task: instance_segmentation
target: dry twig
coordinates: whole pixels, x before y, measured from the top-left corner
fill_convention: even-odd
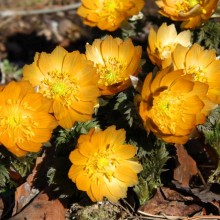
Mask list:
[[[220,218],[220,216],[212,216],[208,215],[200,216],[189,217],[181,216],[168,216],[164,214],[159,215],[155,215],[147,213],[140,211],[137,212],[145,217],[141,217],[141,218],[146,219],[156,219],[154,220],[158,219],[171,220],[211,220],[209,219],[215,220],[219,220]]]
[[[80,3],[76,3],[72,4],[63,6],[58,6],[47,8],[32,10],[8,10],[0,11],[0,18],[2,18],[14,16],[22,16],[37,15],[42,14],[55,13],[63,11],[67,11],[76,9],[82,4]]]

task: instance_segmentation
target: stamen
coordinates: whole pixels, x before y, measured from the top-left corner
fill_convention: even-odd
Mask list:
[[[175,133],[176,127],[177,126],[176,122],[172,122],[171,124],[167,124],[168,121],[172,121],[172,117],[177,114],[180,114],[181,110],[181,107],[180,107],[182,103],[181,99],[177,96],[176,96],[169,91],[164,91],[160,93],[160,95],[154,98],[153,103],[152,111],[153,121],[161,128],[164,133],[170,132]]]
[[[48,72],[46,77],[42,80],[40,85],[39,90],[44,96],[50,99],[60,98],[60,100],[62,100],[64,105],[69,106],[70,106],[74,98],[78,100],[77,94],[79,90],[78,82],[77,79],[70,78],[70,74],[65,72],[60,72],[56,70],[54,70],[56,71]]]
[[[109,86],[114,84],[119,83],[129,78],[128,76],[124,74],[125,66],[124,64],[115,58],[111,57],[106,60],[104,60],[105,64],[105,66],[98,64],[97,65],[98,72],[100,76],[100,79],[98,83],[102,85]]]

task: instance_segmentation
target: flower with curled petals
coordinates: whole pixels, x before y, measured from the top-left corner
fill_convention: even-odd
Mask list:
[[[208,84],[209,87],[207,96],[214,102],[218,104],[220,104],[220,82],[219,78],[220,74],[220,60],[217,60],[215,50],[206,50],[198,44],[194,43],[191,48],[187,48],[180,45],[177,45],[177,46],[174,51],[172,56],[173,64],[175,70],[183,69],[185,74],[190,74],[193,76],[193,80],[196,81],[202,82]]]
[[[102,201],[104,197],[108,198],[111,202],[116,202],[121,198],[126,198],[127,188],[133,186],[138,183],[138,179],[137,174],[142,170],[142,166],[138,163],[134,157],[137,151],[135,146],[124,144],[125,138],[125,129],[116,130],[115,126],[111,126],[103,131],[96,131],[92,128],[89,133],[85,135],[81,135],[78,141],[77,148],[71,152],[70,157],[72,164],[68,174],[69,178],[74,182],[75,182],[78,189],[86,192],[92,201]]]
[[[150,31],[148,38],[148,43],[147,52],[151,61],[162,69],[168,67],[171,63],[171,55],[177,44],[180,44],[187,47],[191,45],[191,35],[190,31],[184,31],[177,34],[176,28],[175,28],[174,24],[168,25],[168,27],[166,23],[163,23],[156,32],[152,27]]]
[[[138,14],[142,9],[144,5],[144,1],[142,0],[87,0],[82,0],[82,5],[78,8],[77,13],[79,15],[83,18],[84,18],[84,24],[88,25],[92,27],[96,26],[100,29],[103,30],[114,31],[120,27],[123,21],[126,21],[128,18]]]
[[[100,94],[99,90],[97,86],[98,77],[92,62],[87,60],[84,55],[79,53],[77,50],[69,53],[62,47],[58,46],[49,54],[44,52],[40,53],[36,53],[33,64],[23,66],[23,80],[29,80],[33,86],[37,87],[38,91],[43,94],[46,98],[52,102],[52,106],[51,110],[61,127],[68,129],[72,127],[76,121],[84,122],[90,120],[94,112],[94,108],[98,102],[97,98]]]
[[[156,3],[158,5],[159,9],[159,13],[175,21],[183,21],[181,25],[181,27],[187,29],[191,29],[196,28],[201,26],[201,24],[208,20],[214,12],[217,7],[219,1],[217,0],[157,0]]]
[[[207,98],[208,85],[203,83],[192,80],[192,75],[184,75],[183,70],[179,70],[170,72],[169,67],[157,73],[154,79],[152,77],[152,73],[148,74],[144,82],[143,88],[141,93],[142,99],[140,103],[139,113],[143,121],[145,128],[148,132],[152,131],[156,136],[169,143],[183,144],[187,142],[194,128],[199,124],[205,123],[207,114],[216,106]]]
[[[23,156],[29,152],[37,152],[41,149],[42,143],[48,142],[51,136],[52,130],[57,126],[57,122],[53,116],[48,113],[50,107],[50,103],[41,95],[43,94],[36,93],[30,83],[26,81],[22,82],[17,82],[11,81],[8,85],[4,86],[0,92],[0,142],[11,152],[18,157]]]
[[[111,36],[107,36],[104,40],[98,39],[95,40],[92,45],[86,44],[86,55],[87,59],[93,61],[95,67],[99,77],[98,86],[103,96],[104,95],[111,95],[121,91],[125,89],[130,85],[131,85],[131,81],[130,76],[136,76],[140,71],[140,62],[141,58],[142,50],[140,46],[134,46],[130,38],[124,41],[119,38],[114,38]]]

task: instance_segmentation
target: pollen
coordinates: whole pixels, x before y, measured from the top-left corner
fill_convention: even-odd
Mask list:
[[[124,74],[125,66],[124,64],[115,58],[111,57],[106,60],[105,61],[105,65],[103,65],[97,64],[98,72],[100,76],[100,79],[98,83],[101,85],[110,86],[121,82],[128,79],[128,76]]]

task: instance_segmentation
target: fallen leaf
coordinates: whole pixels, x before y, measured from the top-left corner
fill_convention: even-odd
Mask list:
[[[4,203],[2,198],[0,198],[0,219],[3,215],[4,209]]]
[[[196,163],[192,158],[187,152],[183,145],[177,144],[175,144],[179,165],[174,171],[174,179],[178,181],[182,186],[183,187],[189,187],[189,182],[192,176],[197,174],[198,172],[197,166]]]
[[[157,192],[153,198],[148,201],[142,206],[140,207],[140,211],[146,213],[144,214],[156,215],[177,216],[189,216],[194,214],[202,209],[203,208],[193,202],[193,198],[189,196],[185,197],[177,192],[173,190],[169,189],[165,187],[161,187],[163,188],[158,188]]]
[[[9,219],[12,220],[23,220],[25,219],[38,220],[42,219],[47,220],[65,220],[66,209],[61,202],[57,199],[53,200],[49,200],[49,196],[45,193],[40,193],[36,198],[23,209],[22,210],[21,212]]]
[[[39,190],[34,188],[33,187],[33,181],[37,171],[38,167],[41,163],[43,161],[44,155],[42,157],[38,157],[36,160],[35,166],[32,172],[27,178],[26,182],[21,185],[18,187],[17,188],[15,194],[15,204],[12,215],[14,215],[22,210],[22,208],[28,204],[39,192]]]
[[[8,192],[1,193],[0,198],[0,219],[8,219],[9,216],[10,218],[10,213],[12,212],[14,204],[14,193],[11,191],[6,191]]]
[[[184,196],[184,195],[179,193],[176,191],[166,187],[161,187],[161,191],[165,199],[169,201],[182,201],[180,202],[192,201],[193,199],[193,197],[189,196]]]
[[[202,190],[198,189],[200,188],[191,189],[191,191],[193,194],[194,195],[198,197],[202,202],[206,203],[210,202],[210,203],[214,201],[220,201],[220,195],[215,193],[210,190],[210,186],[209,185],[206,189]]]

